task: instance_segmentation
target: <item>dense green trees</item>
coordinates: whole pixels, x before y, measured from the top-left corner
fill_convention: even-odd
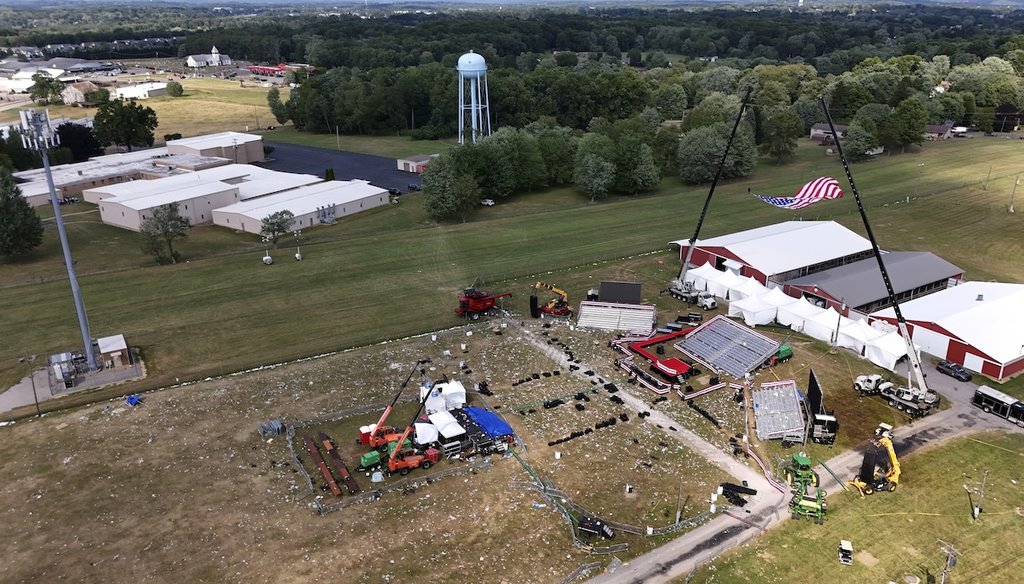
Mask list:
[[[73,162],[80,162],[85,161],[94,156],[98,156],[104,153],[103,147],[97,139],[92,129],[83,125],[67,122],[57,127],[57,133],[62,147],[70,150]]]
[[[94,130],[97,138],[102,145],[109,145],[113,144],[131,151],[133,146],[152,146],[154,142],[154,131],[158,125],[157,115],[151,108],[142,106],[134,101],[115,100],[100,105],[94,119]]]
[[[59,104],[63,104],[62,92],[64,89],[64,83],[53,77],[45,71],[41,71],[32,75],[33,84],[29,89],[30,98],[39,105]]]
[[[37,214],[22,195],[7,168],[0,167],[0,255],[10,257],[20,256],[41,244],[44,230]]]
[[[682,135],[677,152],[679,174],[684,182],[692,184],[710,182],[714,177],[726,148],[732,127],[725,122],[694,129]],[[740,126],[722,169],[722,178],[734,178],[744,176],[752,172],[755,166],[757,153],[751,129]]]

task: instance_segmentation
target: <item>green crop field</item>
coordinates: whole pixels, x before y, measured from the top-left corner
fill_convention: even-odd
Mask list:
[[[790,521],[767,535],[722,556],[700,569],[691,581],[695,584],[785,583],[800,582],[841,582],[845,583],[910,582],[904,576],[916,576],[920,582],[937,582],[946,558],[939,539],[951,545],[962,554],[950,574],[949,582],[1015,582],[1024,567],[1018,552],[1020,537],[1024,529],[1024,435],[985,434],[974,438],[961,438],[902,460],[903,480],[897,492],[877,494],[860,500],[855,494],[840,493],[830,499],[829,514],[824,526],[807,521]],[[838,563],[836,549],[841,538],[854,543],[854,565],[845,567]],[[965,488],[971,489],[976,503],[986,473],[982,515],[972,523],[969,502]]]
[[[468,223],[434,225],[422,212],[420,195],[405,195],[401,204],[377,209],[302,233],[304,262],[289,261],[292,251],[282,249],[272,267],[261,264],[263,249],[257,238],[209,226],[196,228],[181,248],[189,262],[157,267],[141,253],[137,234],[101,225],[85,204],[71,219],[69,230],[94,336],[122,333],[145,354],[149,378],[132,387],[143,389],[321,352],[442,328],[459,322],[453,312],[456,291],[475,282],[499,288],[503,281],[606,262],[640,253],[662,252],[650,261],[674,264],[667,241],[690,237],[708,186],[684,187],[675,179],[666,179],[656,193],[641,197],[613,197],[595,204],[569,188],[515,197],[476,212]],[[928,144],[921,153],[891,156],[853,167],[881,246],[895,250],[930,250],[965,268],[969,279],[1024,281],[1020,216],[1005,212],[1014,178],[1021,168],[1023,142],[990,137]],[[55,235],[48,229],[44,246],[24,262],[0,264],[0,305],[6,340],[0,347],[0,385],[13,383],[24,374],[18,356],[73,348],[79,336]],[[841,165],[807,142],[794,163],[782,166],[764,164],[748,179],[720,184],[703,232],[706,237],[789,219],[833,219],[863,232],[851,195],[810,208],[803,216],[761,204],[746,191],[790,193],[808,179],[825,174],[842,177]],[[582,280],[568,291],[579,300],[590,285]],[[516,309],[526,310],[525,294],[513,300]]]

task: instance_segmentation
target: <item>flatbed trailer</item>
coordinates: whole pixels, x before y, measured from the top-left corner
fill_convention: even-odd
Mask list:
[[[357,494],[361,490],[355,481],[337,450],[330,437],[325,432],[320,432],[318,437],[334,463],[342,482],[350,494]]]
[[[334,495],[339,496],[343,493],[337,484],[331,472],[317,448],[315,443],[308,435],[303,439],[305,445],[324,477],[324,478]]]

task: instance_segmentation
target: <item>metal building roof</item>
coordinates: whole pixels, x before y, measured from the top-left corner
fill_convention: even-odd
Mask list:
[[[1005,363],[1024,357],[1024,284],[989,282],[964,282],[959,285],[900,304],[905,319],[912,321],[932,322],[1000,362]],[[871,315],[895,318],[891,307],[876,312]]]
[[[867,239],[833,221],[789,221],[698,241],[697,248],[724,247],[755,269],[766,275],[773,275],[870,250],[871,246]],[[689,245],[688,239],[669,242],[682,246]]]
[[[858,307],[880,300],[888,296],[876,259],[872,257],[786,281],[785,284],[808,287],[815,286],[834,298],[843,300],[848,306]],[[889,252],[882,255],[896,295],[924,285],[963,274],[963,270],[931,252]]]
[[[328,181],[240,202],[217,209],[221,213],[234,213],[260,220],[273,213],[286,210],[297,216],[315,212],[318,208],[331,205],[345,205],[371,196],[388,195],[386,190],[372,185],[367,181],[353,180],[351,181]]]

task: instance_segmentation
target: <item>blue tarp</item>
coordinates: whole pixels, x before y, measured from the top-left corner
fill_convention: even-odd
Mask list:
[[[463,409],[481,429],[491,438],[513,435],[513,431],[509,424],[507,423],[496,414],[484,409],[473,407],[468,407]]]
[[[126,404],[130,406],[136,406],[142,402],[142,398],[140,394],[133,394],[126,397]]]

